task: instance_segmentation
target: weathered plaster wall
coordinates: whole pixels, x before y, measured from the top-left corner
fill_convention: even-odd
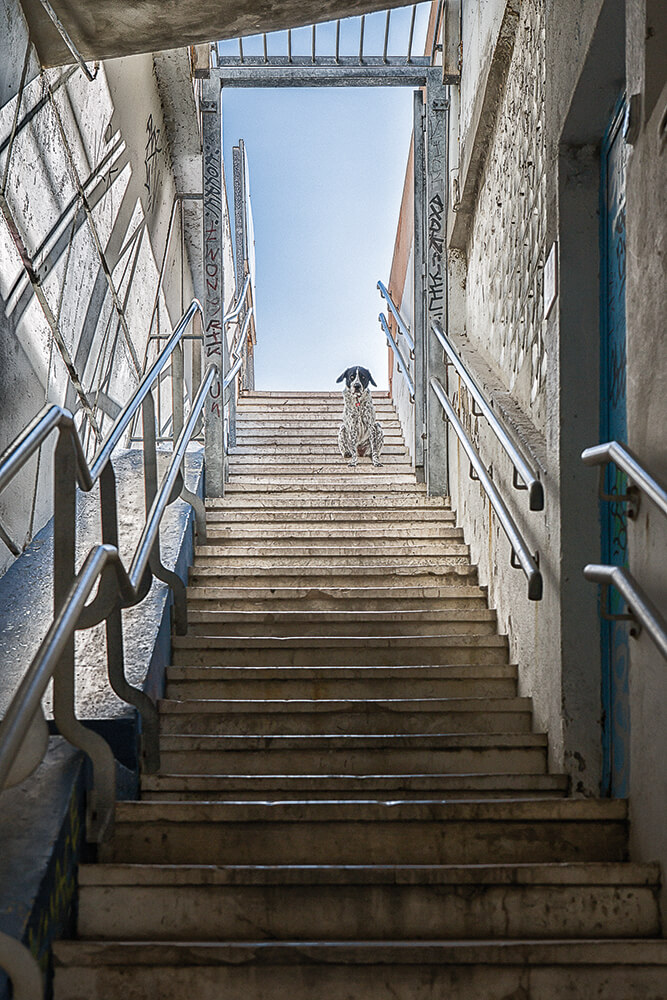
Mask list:
[[[524,576],[509,566],[510,549],[477,484],[470,481],[455,437],[450,432],[450,473],[454,503],[480,571],[520,669],[521,691],[534,699],[537,726],[549,731],[552,768],[569,770],[575,790],[590,794],[598,791],[600,772],[600,688],[597,595],[580,573],[585,562],[597,559],[599,549],[595,484],[578,461],[581,449],[598,438],[598,249],[597,192],[599,164],[595,153],[619,88],[618,59],[623,50],[623,26],[618,3],[524,0],[515,15],[513,3],[504,4],[498,51],[483,56],[494,63],[493,95],[475,94],[480,116],[470,115],[471,100],[465,98],[487,79],[477,46],[470,57],[465,45],[466,5],[472,20],[486,13],[484,36],[491,39],[501,12],[464,3],[464,40],[460,114],[452,100],[450,147],[454,181],[465,184],[456,171],[468,164],[482,164],[475,184],[467,171],[465,212],[449,219],[457,256],[450,250],[450,331],[520,449],[540,474],[545,490],[545,512],[530,512],[524,495],[512,489],[511,466],[484,422],[470,415],[466,391],[450,385],[472,438],[508,503],[532,551],[539,551],[545,598],[538,604],[527,602]],[[560,296],[547,319],[544,308],[543,277],[545,260],[554,242],[560,242]],[[514,23],[514,38],[506,35]]]
[[[0,217],[0,399],[0,450],[4,449],[46,402],[57,402],[74,410],[89,454],[94,451],[99,434],[103,435],[134,387],[147,359],[154,357],[154,344],[148,349],[148,334],[169,331],[200,284],[193,264],[194,229],[200,234],[200,205],[191,202],[185,211],[188,229],[182,258],[179,212],[155,316],[156,291],[175,194],[200,192],[199,138],[188,53],[128,58],[104,64],[91,84],[77,68],[35,74],[33,65],[18,108],[18,89],[25,50],[25,25],[18,2],[3,0],[2,14],[15,55],[4,63],[3,103],[0,109],[0,170],[7,173],[7,212],[15,224],[58,327],[59,337],[52,334],[4,218]],[[0,523],[21,547],[51,516],[51,441],[0,497]],[[0,573],[12,560],[8,549],[0,542]],[[171,104],[180,108],[189,124],[176,127]],[[163,415],[172,390],[165,384]],[[9,142],[15,118],[18,127],[13,145]]]
[[[470,242],[468,260],[468,337],[491,360],[518,404],[538,430],[544,431],[547,354],[543,340],[542,275],[546,253],[546,187],[545,84],[546,62],[545,20],[542,0],[525,0],[522,7],[510,66],[479,191]],[[461,119],[464,127],[465,106],[462,102]]]
[[[665,122],[667,115],[667,71],[664,55],[667,44],[667,10],[663,3],[628,0],[628,94],[639,94],[638,118],[639,134],[629,154],[627,180],[627,268],[626,303],[628,351],[627,391],[629,443],[647,469],[667,487],[667,452],[665,445],[667,394],[667,336],[664,329],[667,312],[667,148]],[[664,722],[667,702],[667,665],[645,633],[630,643],[631,754],[630,769],[631,849],[637,859],[659,858],[667,871],[667,729]],[[637,519],[627,525],[631,572],[664,615],[667,604],[667,521],[650,502],[644,498]],[[662,51],[662,60],[654,59],[654,53]],[[663,913],[667,911],[667,893],[663,901]]]

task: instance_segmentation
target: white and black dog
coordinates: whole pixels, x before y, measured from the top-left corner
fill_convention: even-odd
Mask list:
[[[376,385],[370,371],[362,367],[350,367],[337,378],[337,384],[344,380],[346,384],[343,390],[343,400],[344,404],[343,419],[338,432],[338,445],[343,458],[351,458],[349,466],[356,466],[358,457],[370,454],[374,466],[382,466],[379,457],[383,442],[383,431],[376,418],[369,384]]]

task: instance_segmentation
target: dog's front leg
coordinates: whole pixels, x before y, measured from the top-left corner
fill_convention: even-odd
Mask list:
[[[372,464],[381,468],[382,464],[379,457],[383,442],[383,432],[379,423],[376,423],[371,433],[370,438]]]
[[[350,457],[353,453],[350,443],[348,429],[344,423],[342,423],[339,428],[338,435],[338,445],[341,455],[345,459]]]

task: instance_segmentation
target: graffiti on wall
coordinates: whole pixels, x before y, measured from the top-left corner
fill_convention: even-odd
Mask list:
[[[223,334],[223,310],[222,239],[222,183],[219,146],[216,143],[204,158],[204,186],[206,193],[204,208],[205,299],[204,304],[205,323],[204,328],[204,343],[206,358],[213,361],[220,367],[222,366]],[[210,390],[209,412],[221,417],[221,382],[216,380]]]
[[[441,310],[443,304],[444,290],[443,263],[444,236],[443,227],[444,202],[437,192],[429,201],[428,210],[428,304],[429,312],[438,314]]]
[[[159,155],[162,151],[160,144],[160,136],[161,130],[155,124],[151,113],[147,121],[146,127],[147,139],[145,147],[145,181],[144,185],[147,191],[146,211],[151,212],[155,206],[160,184],[160,164]]]

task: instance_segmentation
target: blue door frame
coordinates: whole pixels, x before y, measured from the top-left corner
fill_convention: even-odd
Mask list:
[[[627,441],[626,384],[626,339],[625,294],[626,229],[625,184],[626,150],[622,128],[626,106],[624,95],[618,102],[602,143],[601,152],[600,217],[600,328],[601,332],[600,441]],[[628,794],[630,722],[628,681],[629,677],[629,651],[627,622],[602,619],[602,651],[603,761],[602,794],[625,798]],[[623,500],[601,502],[601,556],[605,564],[627,565],[628,556],[626,507]],[[626,476],[611,464],[606,471],[605,493],[623,496],[626,491]],[[610,588],[607,605],[609,614],[621,614],[624,609],[623,601],[614,589]]]

